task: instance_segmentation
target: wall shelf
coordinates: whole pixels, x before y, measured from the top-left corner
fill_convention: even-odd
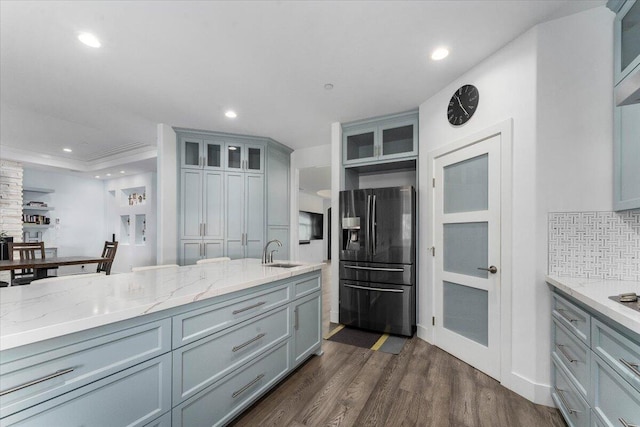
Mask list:
[[[53,224],[37,224],[23,223],[23,229],[26,230],[37,230],[48,229],[53,227]]]
[[[56,191],[52,189],[51,189],[35,187],[23,187],[23,192],[27,192],[46,193],[53,193]]]

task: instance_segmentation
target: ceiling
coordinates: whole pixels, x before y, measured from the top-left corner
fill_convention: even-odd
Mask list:
[[[269,1],[257,2],[157,1],[102,2],[60,1],[0,1],[0,146],[4,158],[13,156],[43,164],[54,163],[92,175],[106,172],[118,162],[149,160],[155,156],[156,124],[272,137],[294,149],[330,144],[330,124],[415,109],[429,97],[514,38],[540,22],[601,5],[605,1],[476,1]],[[97,50],[79,43],[77,33],[90,30],[103,42]],[[428,59],[433,48],[446,45],[452,53],[440,63]],[[239,113],[237,119],[227,119],[223,113],[229,108]],[[334,84],[332,91],[324,88],[326,83]],[[71,153],[61,151],[65,147],[73,149]]]
[[[325,197],[316,192],[323,190],[331,190],[331,166],[325,166],[323,167],[312,167],[299,169],[299,190],[315,196]]]

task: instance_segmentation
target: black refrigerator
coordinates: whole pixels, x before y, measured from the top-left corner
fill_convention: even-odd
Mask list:
[[[416,195],[413,186],[373,189],[363,189],[340,192],[340,209],[339,298],[339,319],[341,324],[364,329],[412,337],[416,327],[416,291],[415,287],[416,267]]]

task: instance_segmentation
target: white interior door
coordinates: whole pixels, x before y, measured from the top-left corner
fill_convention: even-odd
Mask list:
[[[479,140],[454,151],[442,155],[434,159],[435,187],[434,191],[435,227],[434,232],[435,248],[435,343],[441,348],[500,381],[500,253],[501,171],[500,134]]]

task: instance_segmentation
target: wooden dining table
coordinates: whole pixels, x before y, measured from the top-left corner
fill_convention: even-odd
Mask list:
[[[67,256],[63,257],[52,257],[40,259],[10,260],[0,260],[0,271],[7,271],[21,269],[34,269],[35,273],[35,277],[34,280],[47,277],[46,273],[48,269],[64,266],[90,264],[98,264],[98,263],[110,261],[110,258],[81,256]]]

